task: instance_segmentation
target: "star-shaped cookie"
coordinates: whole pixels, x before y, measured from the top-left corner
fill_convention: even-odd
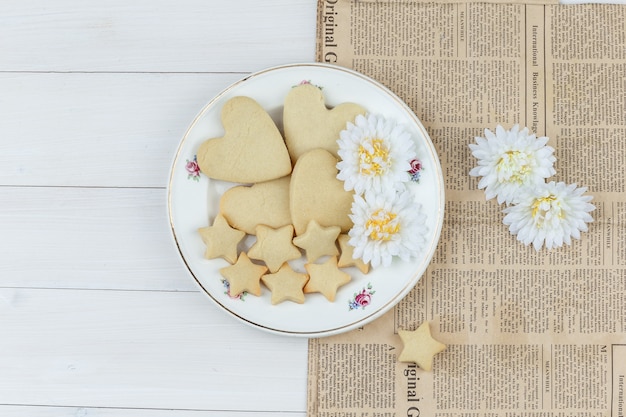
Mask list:
[[[369,271],[369,263],[365,263],[362,259],[358,258],[353,258],[353,253],[354,247],[348,243],[350,238],[348,234],[340,234],[338,238],[338,242],[340,247],[341,253],[340,257],[338,261],[338,265],[340,268],[345,267],[354,266],[358,268],[362,273],[367,274]]]
[[[309,280],[304,289],[305,293],[321,292],[331,303],[335,300],[336,293],[339,287],[351,281],[350,275],[338,269],[337,262],[337,257],[333,256],[322,264],[318,264],[308,263],[304,265],[309,275]]]
[[[231,296],[236,296],[245,291],[257,296],[261,295],[260,279],[268,270],[266,266],[254,264],[248,257],[245,252],[242,252],[234,265],[231,265],[220,269],[220,273],[229,282],[229,291]]]
[[[245,232],[232,228],[221,214],[217,214],[212,226],[201,228],[197,230],[206,246],[204,257],[210,259],[221,257],[232,264],[236,262],[237,258],[237,247],[239,243],[245,236]]]
[[[280,228],[276,229],[263,225],[258,225],[256,228],[257,241],[251,246],[248,252],[249,258],[263,261],[272,273],[277,272],[285,262],[301,257],[301,252],[292,242],[294,231],[293,225],[287,225]]]
[[[264,275],[261,279],[264,284],[271,290],[271,303],[275,305],[286,300],[289,300],[300,304],[304,303],[305,299],[303,289],[308,280],[308,275],[296,272],[285,262],[278,271],[278,272]]]
[[[311,220],[308,224],[305,233],[298,236],[293,239],[293,243],[297,246],[305,250],[308,262],[313,262],[323,256],[327,255],[334,256],[340,254],[335,243],[341,230],[339,226],[324,227],[318,224],[315,220]]]
[[[399,362],[412,362],[419,366],[422,370],[429,371],[432,369],[433,356],[444,350],[447,346],[432,338],[430,331],[428,322],[424,322],[414,331],[399,330],[399,335],[402,340],[404,347],[398,358]]]

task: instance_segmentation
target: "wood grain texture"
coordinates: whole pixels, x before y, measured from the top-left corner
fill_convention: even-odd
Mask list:
[[[0,73],[0,144],[0,185],[42,185],[132,187],[165,187],[173,157],[186,130],[205,104],[226,87],[244,76],[239,74],[65,74]]]
[[[113,0],[102,2],[67,0],[4,0],[2,4],[2,23],[0,27],[0,71],[55,71],[174,72],[248,72],[279,64],[314,60],[315,9],[316,0],[238,0],[216,1],[180,0],[175,1],[159,0]]]
[[[166,207],[166,191],[161,189],[62,188],[54,187],[0,187],[0,228],[4,237],[0,242],[0,287],[74,288],[179,291],[198,291],[197,287],[178,256],[171,234]]]
[[[248,73],[279,64],[314,61],[316,0],[235,0],[225,1],[181,0],[174,2],[162,0],[87,2],[76,0],[5,0],[0,11],[0,291],[0,417],[170,417],[230,417],[305,416],[307,341],[264,333],[243,324],[218,309],[196,286],[180,260],[171,237],[166,205],[166,188],[173,156],[187,127],[209,99]]]
[[[182,410],[279,411],[301,412],[304,408],[306,392],[306,340],[270,335],[242,324],[218,311],[199,293],[135,291],[6,289],[0,289],[0,404],[119,408],[173,409]]]

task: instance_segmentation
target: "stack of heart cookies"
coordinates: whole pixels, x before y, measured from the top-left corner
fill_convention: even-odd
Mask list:
[[[321,89],[309,83],[303,83],[292,88],[285,96],[283,114],[284,137],[270,115],[253,98],[242,96],[234,97],[225,103],[220,113],[225,135],[203,141],[197,152],[197,159],[201,172],[209,178],[246,185],[234,185],[221,196],[218,214],[209,226],[198,228],[206,247],[205,258],[222,258],[232,264],[221,269],[220,273],[228,283],[230,295],[235,296],[244,292],[259,296],[262,292],[262,284],[270,290],[272,305],[287,300],[304,304],[306,293],[320,293],[333,302],[338,288],[350,281],[351,277],[343,268],[353,266],[367,274],[370,266],[354,258],[346,235],[352,226],[350,216],[353,192],[344,190],[343,182],[337,178],[338,147],[337,140],[342,130],[360,114],[366,114],[365,108],[353,103],[343,103],[329,110]],[[244,250],[240,244],[248,234],[256,237],[254,243]],[[294,269],[290,262],[302,258],[306,259],[302,270]]]

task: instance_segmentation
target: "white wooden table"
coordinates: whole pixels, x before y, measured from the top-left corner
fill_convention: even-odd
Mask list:
[[[70,0],[1,0],[0,13],[0,417],[98,416],[103,417],[305,416],[306,403],[307,340],[272,335],[247,327],[221,311],[199,290],[177,256],[170,234],[166,205],[166,189],[170,165],[182,135],[202,106],[225,87],[251,72],[279,64],[314,61],[316,0],[120,0],[94,1]]]

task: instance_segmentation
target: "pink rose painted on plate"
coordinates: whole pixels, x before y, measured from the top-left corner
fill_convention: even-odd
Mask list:
[[[187,158],[185,168],[188,174],[188,179],[192,179],[195,181],[199,181],[200,177],[200,170],[199,166],[197,162],[197,156],[194,155],[194,156],[193,160],[188,160]]]
[[[372,300],[372,295],[376,294],[372,289],[371,283],[368,283],[367,287],[362,289],[359,293],[355,293],[353,299],[348,302],[349,306],[349,310],[363,309],[367,306],[371,304]]]
[[[411,178],[411,181],[418,182],[419,182],[422,170],[423,170],[422,162],[419,159],[415,158],[410,161],[410,164],[411,168],[408,172]]]
[[[248,293],[244,291],[244,292],[234,296],[230,294],[230,287],[229,283],[226,279],[222,279],[222,284],[224,285],[225,289],[224,294],[226,294],[229,298],[237,300],[245,301],[245,297]]]
[[[310,80],[303,80],[298,83],[299,84],[293,85],[292,84],[292,88],[294,88],[303,85],[313,85],[321,90],[323,90],[323,87],[318,85],[313,84]]]

